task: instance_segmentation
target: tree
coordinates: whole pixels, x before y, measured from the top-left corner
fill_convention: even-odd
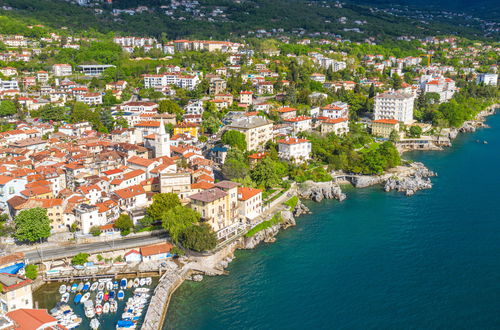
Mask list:
[[[422,128],[419,126],[411,126],[409,130],[409,136],[413,138],[419,138],[421,136],[422,132]]]
[[[235,130],[229,130],[225,132],[224,133],[221,139],[222,143],[238,149],[242,151],[246,150],[247,147],[246,138],[245,134]]]
[[[17,113],[17,110],[15,105],[14,102],[7,100],[5,100],[0,102],[0,117],[4,117],[13,115]]]
[[[89,254],[85,253],[78,253],[77,255],[73,256],[73,258],[71,260],[71,264],[74,265],[83,265],[88,262]]]
[[[187,229],[192,226],[200,220],[200,214],[194,210],[188,207],[179,205],[165,212],[163,216],[163,227],[171,236],[173,241],[178,242],[180,238],[182,233]]]
[[[262,186],[266,188],[270,188],[278,185],[281,181],[280,171],[278,162],[274,161],[270,158],[266,157],[258,163],[251,171],[250,175],[253,181],[257,183],[258,186]]]
[[[153,195],[153,203],[148,207],[146,211],[148,216],[149,216],[156,222],[162,221],[164,212],[165,212],[177,206],[181,205],[178,195],[174,193],[161,193]]]
[[[80,102],[75,102],[73,106],[71,111],[70,118],[71,122],[75,123],[80,122],[87,121],[95,125],[99,124],[99,115],[91,110],[87,104]]]
[[[35,208],[23,210],[15,217],[15,238],[21,241],[25,241],[34,242],[49,237],[51,229],[50,224],[50,220],[47,215],[47,210],[39,207]]]
[[[122,235],[125,236],[129,234],[131,229],[133,226],[133,222],[129,215],[125,214],[121,214],[114,224],[114,227],[120,230]]]
[[[91,227],[89,232],[91,232],[89,233],[96,237],[101,235],[102,232],[101,231],[99,226],[93,226],[94,227]]]
[[[161,113],[168,113],[182,116],[185,112],[178,104],[171,100],[161,100],[159,103],[158,112]]]
[[[248,175],[250,169],[247,163],[244,162],[237,159],[235,159],[229,158],[231,159],[226,159],[222,167],[222,172],[225,178],[229,179],[230,180],[235,179],[239,179],[243,178]]]
[[[395,130],[393,129],[390,134],[389,139],[392,142],[398,142],[400,138],[399,133]]]
[[[198,252],[211,250],[215,248],[217,244],[217,238],[215,233],[212,229],[209,224],[205,223],[200,224],[192,226],[186,229],[182,234],[181,238],[181,242],[184,247]]]
[[[33,280],[34,280],[37,278],[38,274],[38,268],[37,266],[33,264],[30,264],[25,267],[25,276],[30,279]]]

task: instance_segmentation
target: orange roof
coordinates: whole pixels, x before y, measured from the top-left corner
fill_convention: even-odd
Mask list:
[[[150,159],[146,159],[136,156],[134,156],[130,158],[126,161],[129,163],[146,167],[149,166],[154,163],[154,160]]]
[[[377,120],[373,120],[372,123],[378,123],[394,125],[398,124],[398,121],[394,119],[381,119]]]
[[[279,140],[277,141],[278,143],[289,144],[289,145],[294,144],[309,142],[310,141],[306,139],[292,138],[287,138],[285,139]]]
[[[200,189],[205,190],[210,189],[214,187],[214,184],[211,183],[206,181],[202,181],[195,183],[191,184],[191,189]]]
[[[0,184],[3,185],[9,182],[15,178],[13,178],[8,176],[2,175],[0,175]]]
[[[278,108],[277,112],[284,113],[288,112],[297,111],[297,109],[296,108],[288,107],[283,107],[279,109]]]
[[[158,121],[141,121],[134,126],[137,127],[158,127],[160,126],[160,122]]]
[[[47,309],[18,309],[7,313],[6,315],[15,322],[16,326],[15,330],[27,330],[40,329],[57,324],[57,319],[48,314]]]
[[[131,198],[138,195],[145,194],[145,191],[143,187],[139,185],[136,185],[129,187],[122,189],[120,189],[113,192],[118,196],[123,199],[126,199]]]
[[[308,120],[313,119],[310,117],[304,116],[301,116],[293,118],[285,119],[285,121],[290,122],[296,122]]]
[[[267,156],[267,153],[263,152],[258,152],[260,153],[255,153],[248,156],[248,158],[255,159],[262,159]]]
[[[140,248],[142,256],[150,256],[160,254],[168,253],[172,249],[173,245],[169,243],[163,243],[159,244],[142,247]]]
[[[338,118],[336,119],[328,119],[323,121],[323,123],[332,124],[336,124],[347,121],[349,120],[346,118]]]
[[[238,187],[237,192],[238,190],[238,199],[244,201],[245,201],[253,197],[262,192],[262,190],[248,187]]]

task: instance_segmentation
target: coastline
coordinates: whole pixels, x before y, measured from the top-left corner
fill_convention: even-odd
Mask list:
[[[234,258],[234,252],[238,249],[252,249],[262,242],[275,242],[275,237],[281,230],[296,225],[296,217],[309,212],[308,208],[301,203],[300,199],[308,199],[319,202],[325,199],[336,199],[340,202],[346,198],[340,187],[341,184],[349,184],[356,188],[363,188],[382,184],[385,191],[395,190],[404,193],[408,196],[412,195],[418,190],[432,188],[431,177],[437,174],[429,170],[421,163],[412,163],[405,166],[399,166],[381,175],[374,176],[364,175],[348,175],[343,173],[333,176],[333,180],[328,182],[307,182],[295,188],[295,193],[286,200],[296,195],[299,199],[293,211],[282,203],[277,203],[267,211],[268,215],[280,212],[283,218],[282,222],[260,231],[250,238],[242,236],[209,256],[190,256],[181,258],[182,261],[192,260],[184,266],[187,270],[181,281],[171,288],[167,297],[160,324],[160,329],[164,324],[170,300],[174,292],[186,279],[193,280],[193,273],[211,276],[227,274],[225,269]],[[481,111],[473,120],[465,122],[462,127],[450,129],[449,136],[450,140],[456,139],[458,133],[473,132],[478,128],[488,127],[484,122],[488,116],[495,114],[500,105],[496,103]],[[411,149],[400,152],[412,151],[416,149]],[[442,150],[442,148],[429,150]],[[421,151],[430,149],[417,149]],[[201,277],[195,280],[202,280]]]

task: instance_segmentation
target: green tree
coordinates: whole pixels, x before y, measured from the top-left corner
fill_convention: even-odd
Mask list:
[[[17,113],[17,110],[15,105],[14,102],[7,100],[5,100],[0,102],[0,117],[4,117],[13,115]]]
[[[188,228],[192,226],[200,220],[200,214],[194,210],[188,207],[178,205],[171,209],[170,209],[163,214],[163,227],[171,236],[173,241],[178,242],[181,236]]]
[[[409,129],[409,136],[413,138],[419,138],[421,136],[422,132],[422,128],[419,126],[411,126]]]
[[[133,226],[133,222],[129,215],[125,214],[121,214],[115,222],[114,227],[120,230],[122,235],[125,236],[129,234],[131,229]]]
[[[245,134],[235,130],[229,130],[225,132],[224,133],[221,139],[222,143],[238,149],[242,151],[246,150],[247,147],[246,138]]]
[[[203,222],[202,224],[191,226],[185,230],[182,234],[181,238],[181,242],[184,247],[198,252],[211,250],[215,248],[217,244],[217,238],[215,233],[212,229],[209,224]]]
[[[20,211],[14,219],[15,223],[15,238],[20,241],[24,241],[33,242],[41,240],[49,237],[51,229],[50,224],[50,220],[47,215],[47,210],[39,207],[36,208],[28,209]]]
[[[25,267],[25,276],[30,279],[33,280],[35,280],[38,276],[38,268],[37,266],[33,264],[30,264]]]
[[[270,157],[267,157],[262,160],[251,170],[250,175],[253,181],[257,183],[257,185],[267,188],[271,188],[279,185],[281,178],[280,174],[284,174],[280,170],[282,166],[277,161],[273,161]]]
[[[89,232],[91,232],[89,233],[96,237],[101,235],[102,232],[101,231],[99,226],[93,226],[94,227],[91,227]]]
[[[164,213],[169,210],[177,206],[181,205],[178,195],[174,193],[160,193],[153,196],[153,202],[146,210],[148,216],[149,216],[156,222],[162,221]]]
[[[399,133],[395,130],[393,129],[390,134],[389,139],[392,142],[398,142],[400,138]]]
[[[158,105],[158,112],[161,113],[165,113],[174,114],[180,116],[182,116],[185,112],[178,104],[171,100],[161,100]]]
[[[89,254],[85,253],[79,253],[72,257],[71,262],[72,265],[83,265],[88,262]]]

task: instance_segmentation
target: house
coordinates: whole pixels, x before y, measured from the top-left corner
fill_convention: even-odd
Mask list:
[[[307,131],[312,129],[312,118],[307,116],[300,116],[298,117],[290,118],[283,120],[292,127],[294,133],[298,133],[303,131]]]
[[[4,273],[0,273],[0,283],[3,289],[0,293],[0,311],[6,313],[17,309],[24,308],[33,309],[33,302],[31,285],[32,281],[22,276]]]
[[[134,249],[133,249],[124,254],[124,258],[127,263],[134,263],[141,262],[142,260],[142,256],[140,252]]]
[[[312,146],[310,141],[306,139],[292,138],[289,137],[284,139],[278,140],[278,154],[280,159],[296,163],[301,163],[306,161],[310,159],[311,149],[312,151]]]
[[[273,123],[267,119],[259,116],[251,116],[249,117],[244,117],[234,120],[229,126],[228,124],[228,129],[236,130],[245,134],[245,138],[247,145],[247,150],[261,150],[267,142],[273,138]]]
[[[52,71],[54,75],[54,76],[58,77],[69,76],[72,74],[72,69],[71,65],[67,64],[54,64],[52,67]]]
[[[389,138],[392,131],[399,131],[399,123],[397,120],[393,119],[381,119],[377,120],[373,120],[372,122],[371,129],[373,135],[385,138]]]
[[[14,322],[15,326],[11,329],[18,330],[57,330],[62,329],[60,325],[58,325],[58,320],[49,314],[46,309],[35,309],[21,308],[7,313],[6,316]]]
[[[248,225],[255,225],[256,218],[258,218],[262,213],[263,204],[262,203],[262,190],[253,188],[245,187],[238,187],[237,193],[238,191],[239,210],[240,216],[245,219]]]
[[[88,105],[95,105],[102,104],[103,102],[101,93],[84,93],[86,94],[78,95],[77,96],[77,101],[82,102]]]
[[[349,120],[345,118],[338,118],[336,119],[327,119],[322,121],[321,124],[321,134],[325,135],[333,132],[334,133],[338,136],[346,135],[349,131]]]
[[[160,243],[162,244],[158,244],[146,246],[140,248],[141,253],[143,262],[152,261],[164,260],[165,259],[172,256],[171,251],[173,245],[169,243]]]
[[[374,111],[374,120],[385,119],[394,119],[400,122],[407,124],[412,123],[413,121],[414,96],[413,95],[390,91],[375,96]]]
[[[11,199],[12,197],[17,196],[21,196],[21,191],[25,190],[25,187],[28,182],[27,182],[26,178],[16,178],[4,175],[0,175],[0,209],[5,212],[8,208],[7,201]]]
[[[478,75],[476,79],[477,84],[481,84],[481,83],[485,85],[497,86],[498,82],[498,74],[494,73],[483,73]]]
[[[286,107],[282,107],[276,110],[276,111],[282,120],[287,119],[293,118],[297,116],[297,110],[296,108]]]
[[[180,123],[174,126],[174,135],[187,134],[193,137],[194,138],[198,138],[199,126],[197,123],[183,122]]]
[[[253,102],[253,92],[249,91],[241,91],[240,94],[240,103],[242,104],[251,105]]]
[[[313,73],[312,75],[311,73],[310,79],[317,82],[324,83],[326,80],[326,76],[324,74],[318,73]]]
[[[260,82],[259,82],[257,86],[257,93],[261,95],[268,94],[273,94],[274,90],[274,86],[272,82],[264,81]]]
[[[456,90],[455,82],[452,79],[441,76],[423,75],[420,79],[421,88],[424,93],[435,93],[439,94],[440,98],[440,102],[446,102],[452,98]]]
[[[332,119],[345,118],[349,118],[349,106],[347,103],[338,101],[321,108],[321,115],[322,117],[326,117]]]

